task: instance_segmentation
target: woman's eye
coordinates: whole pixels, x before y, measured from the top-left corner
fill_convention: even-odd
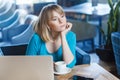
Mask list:
[[[65,15],[60,16],[63,18],[64,16]]]
[[[51,20],[55,21],[58,19],[55,18]]]

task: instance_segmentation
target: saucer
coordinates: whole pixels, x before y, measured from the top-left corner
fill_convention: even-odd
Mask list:
[[[71,68],[66,68],[69,69],[65,72],[58,72],[54,71],[54,74],[61,75],[63,75],[71,72]]]

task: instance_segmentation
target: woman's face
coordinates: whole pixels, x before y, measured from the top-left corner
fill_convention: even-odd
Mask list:
[[[65,14],[60,14],[54,11],[53,10],[53,15],[51,19],[48,21],[48,25],[52,31],[56,32],[60,32],[66,29],[66,19]]]

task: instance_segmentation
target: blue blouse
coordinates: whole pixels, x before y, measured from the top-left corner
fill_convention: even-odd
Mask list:
[[[62,47],[61,45],[57,51],[53,53],[49,53],[46,47],[45,42],[41,39],[37,33],[35,33],[31,39],[29,43],[27,48],[26,55],[49,55],[53,56],[53,60],[56,62],[57,61],[62,61],[63,60],[62,51]],[[75,52],[76,40],[76,35],[71,31],[69,31],[66,36],[67,41],[70,49],[72,52],[74,56],[74,57],[73,61],[69,64],[67,66],[71,68],[74,67],[74,66],[76,62]]]

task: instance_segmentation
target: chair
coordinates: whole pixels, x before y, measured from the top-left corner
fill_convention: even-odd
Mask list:
[[[38,19],[38,17],[33,15],[29,15],[25,18],[25,22],[24,25],[28,25],[29,26],[25,28],[27,29],[24,28],[24,30],[20,27],[19,28],[20,31],[22,29],[23,31],[19,34],[12,37],[11,38],[11,42],[12,44],[23,43],[28,43],[30,39],[34,32],[33,30],[33,26],[34,22]],[[16,29],[17,29],[17,28],[16,27]],[[20,30],[20,28],[21,28],[21,29]]]
[[[27,44],[20,44],[22,43],[18,44],[13,45],[13,44],[9,46],[5,46],[1,47],[1,48],[3,55],[7,56],[16,55],[25,55],[27,47]],[[90,64],[90,55],[86,53],[82,50],[80,48],[76,47],[76,61],[77,59],[76,65],[85,64]]]
[[[11,2],[8,1],[7,5],[8,5],[6,10],[4,12],[0,13],[0,21],[2,21],[8,18],[13,15],[14,11],[15,11],[16,7],[15,3]]]
[[[3,1],[0,0],[0,8],[1,6],[3,2]]]
[[[26,29],[21,33],[17,35],[12,37],[11,40],[12,45],[13,44],[24,43],[28,43],[34,32],[33,29],[33,25],[34,21],[32,22],[31,23],[27,28],[28,29]]]
[[[38,18],[39,17],[31,14],[30,14],[26,16],[25,19],[24,24],[30,24],[32,20],[33,21],[36,21]]]
[[[57,0],[57,4],[61,5],[63,7],[69,7],[74,6],[80,4],[81,4],[88,1],[89,0],[75,0],[77,1],[72,0],[66,1],[68,0]]]
[[[118,75],[120,75],[120,32],[113,32],[111,35],[112,45],[114,53],[116,66]]]
[[[12,37],[16,36],[22,33],[23,32],[31,25],[32,21],[36,21],[38,18],[38,17],[34,15],[30,15],[30,14],[26,16],[25,19],[24,23],[22,24],[17,25],[16,27],[11,27],[13,28],[8,29],[8,35],[7,35],[11,43],[11,40],[13,43],[12,38]],[[28,33],[29,33],[29,32],[28,31]]]
[[[7,0],[3,0],[5,1],[1,0],[0,9],[0,13],[4,12],[6,9],[8,3]]]
[[[1,48],[2,52],[4,56],[10,56],[15,55],[13,56],[20,55],[25,55],[26,50],[27,48],[27,44],[17,44],[17,45],[3,46]]]
[[[76,65],[85,64],[90,64],[91,59],[89,54],[83,51],[83,50],[76,46]]]
[[[14,24],[14,20],[15,22],[18,17],[20,13],[19,10],[15,10],[15,11],[12,16],[5,20],[1,21],[0,22],[0,28],[4,28],[12,24],[13,22]]]
[[[20,24],[15,27],[8,30],[8,35],[7,35],[10,42],[12,41],[12,37],[13,37],[20,34],[24,31],[29,27],[29,24]]]
[[[9,36],[8,30],[10,30],[12,28],[17,27],[17,25],[21,24],[20,19],[20,15],[21,17],[20,12],[19,10],[16,10],[13,15],[2,23],[0,24],[0,28],[2,28],[3,41],[9,41],[8,34]]]
[[[2,5],[3,6],[4,1],[0,0],[0,10]]]
[[[44,6],[48,4],[55,4],[55,2],[45,2],[41,3],[34,3],[33,6],[33,10],[35,11],[32,13],[38,16],[40,12],[43,7]]]
[[[82,42],[86,41],[91,40],[92,44],[91,47],[92,45],[92,51],[94,51],[94,38],[96,35],[96,27],[86,22],[82,22],[77,20],[69,19],[67,20],[73,24],[73,26],[71,30],[74,32],[75,32],[76,36],[77,43],[78,42]]]
[[[3,53],[0,47],[0,56],[3,56]]]

